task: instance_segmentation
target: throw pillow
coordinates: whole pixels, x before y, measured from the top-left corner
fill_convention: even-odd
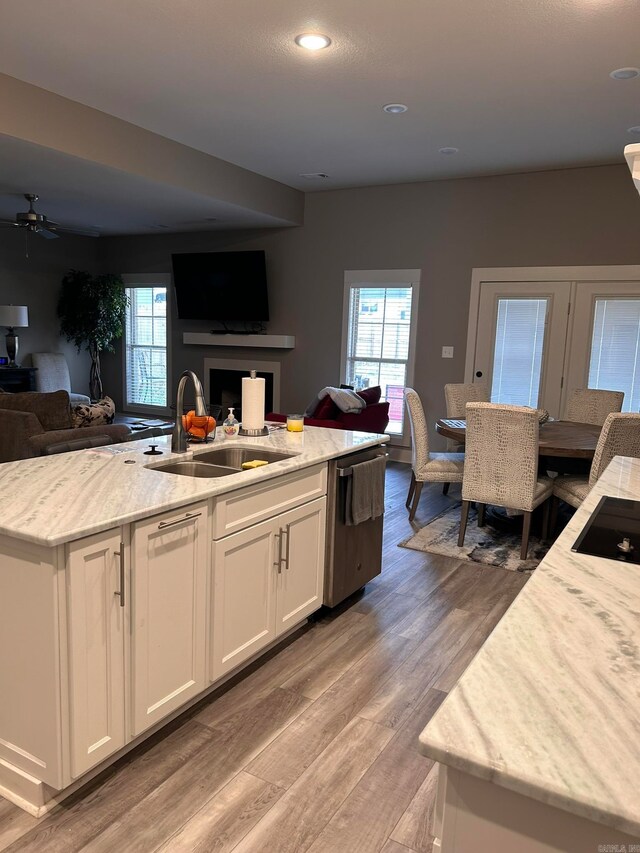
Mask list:
[[[380,403],[381,393],[381,386],[373,386],[375,387],[366,388],[359,390],[356,393],[369,405]]]
[[[115,403],[111,398],[106,397],[96,402],[89,404],[80,404],[72,407],[71,412],[72,426],[76,428],[88,427],[112,423],[115,415]]]

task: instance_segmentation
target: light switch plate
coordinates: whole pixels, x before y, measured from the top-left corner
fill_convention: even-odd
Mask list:
[[[454,347],[452,346],[443,346],[442,349],[442,358],[453,358],[454,356]]]

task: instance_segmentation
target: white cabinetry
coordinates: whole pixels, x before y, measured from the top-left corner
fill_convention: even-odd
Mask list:
[[[106,532],[71,543],[68,547],[66,579],[68,607],[68,638],[71,775],[75,779],[125,745],[125,682],[124,677],[126,585],[123,541],[119,530]]]
[[[132,542],[132,650],[133,734],[138,735],[205,689],[206,607],[206,591],[208,544],[207,529],[207,502],[202,502],[176,511],[159,515],[133,525]]]
[[[323,589],[326,509],[326,498],[322,497],[213,542],[212,622],[209,678],[213,682],[248,659],[321,606]],[[300,482],[301,494],[307,496],[309,484]],[[246,501],[253,505],[256,495],[247,495]]]

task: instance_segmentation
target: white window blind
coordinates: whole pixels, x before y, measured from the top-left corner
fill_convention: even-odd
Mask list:
[[[382,399],[390,402],[388,433],[401,435],[403,428],[404,407],[403,402],[410,346],[412,299],[412,287],[405,285],[396,286],[352,286],[349,291],[349,306],[346,375],[346,382],[357,389],[381,385]]]
[[[595,303],[593,332],[590,357],[588,388],[624,391],[623,411],[636,412],[640,410],[640,299],[626,298],[596,298]]]
[[[125,324],[125,355],[126,401],[128,405],[167,408],[167,321],[166,317],[167,295],[167,287],[151,286],[149,287],[128,287],[126,291],[129,298]]]
[[[497,308],[496,338],[494,347],[493,376],[491,395],[492,402],[537,407],[540,391],[543,348],[549,299],[499,298]]]

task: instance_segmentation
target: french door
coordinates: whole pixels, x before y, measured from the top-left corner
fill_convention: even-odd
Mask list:
[[[623,405],[623,412],[640,412],[640,280],[625,282],[580,282],[576,289],[572,342],[567,362],[566,383],[567,388],[587,387],[623,391],[625,395]],[[588,335],[582,333],[586,328]]]
[[[546,409],[557,418],[561,406],[563,367],[569,312],[571,285],[567,282],[482,282],[478,315],[478,330],[473,367],[474,381],[486,381],[489,385],[492,401]]]
[[[562,417],[570,394],[575,388],[622,390],[625,394],[623,411],[640,411],[640,280],[599,280],[595,280],[495,281],[480,281],[475,306],[472,301],[469,343],[474,349],[467,356],[467,381],[485,381],[489,384],[492,401],[546,408],[553,417]]]

